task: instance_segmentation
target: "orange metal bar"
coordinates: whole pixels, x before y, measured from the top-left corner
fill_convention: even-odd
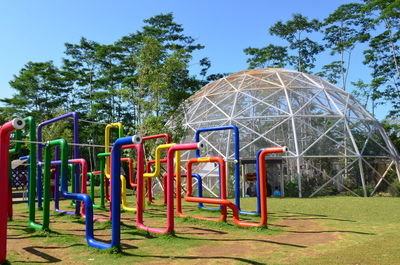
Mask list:
[[[189,160],[186,166],[187,170],[187,175],[186,173],[187,181],[187,192],[184,198],[186,201],[191,202],[218,204],[222,205],[221,210],[221,215],[218,219],[209,217],[197,216],[191,216],[199,219],[217,221],[226,221],[227,217],[227,213],[226,204],[227,200],[226,183],[226,168],[225,161],[220,157],[208,157],[206,158],[193,158]],[[212,198],[192,197],[192,165],[196,163],[209,163],[214,162],[219,164],[221,189],[221,198]],[[183,214],[181,204],[181,178],[178,174],[176,186],[177,191],[176,192],[177,204],[176,211],[178,216],[185,217],[189,215]]]
[[[207,159],[202,158],[201,160],[194,158],[189,160],[187,164],[187,192],[184,198],[187,201],[201,203],[219,204],[222,205],[222,212],[224,208],[226,216],[226,207],[229,207],[232,211],[234,224],[245,227],[258,227],[267,225],[267,211],[266,170],[264,161],[267,154],[274,153],[281,153],[286,151],[288,149],[285,147],[275,147],[271,148],[266,148],[261,151],[259,155],[260,163],[259,162],[260,182],[261,213],[261,218],[260,222],[256,223],[241,221],[239,215],[239,210],[237,206],[233,203],[226,199],[226,172],[220,163],[221,170],[220,174],[221,180],[221,199],[209,198],[192,197],[192,164],[197,163],[208,162]],[[180,205],[177,204],[177,211],[179,216],[184,216],[181,210]],[[210,158],[209,162],[218,162],[214,160],[216,158]],[[202,217],[200,218],[209,220],[211,219]],[[180,196],[180,193],[177,193],[177,196]],[[223,161],[221,157],[220,159]]]

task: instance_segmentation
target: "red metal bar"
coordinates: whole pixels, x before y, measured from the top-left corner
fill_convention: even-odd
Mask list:
[[[24,128],[25,122],[21,119],[15,119],[11,121],[4,124],[0,129],[0,201],[2,205],[0,208],[0,263],[5,263],[6,258],[7,246],[7,226],[8,208],[8,204],[13,202],[9,200],[9,193],[8,195],[9,184],[8,180],[9,176],[9,155],[10,139],[10,135],[14,130]]]
[[[143,206],[144,179],[141,175],[138,180],[138,187],[137,200],[138,198],[137,207],[138,205],[137,216],[136,221],[138,229],[145,230],[153,233],[157,233],[161,234],[173,232],[174,228],[174,165],[174,159],[176,151],[191,150],[199,149],[200,143],[187,143],[183,144],[177,144],[169,148],[167,154],[167,211],[167,224],[165,229],[161,229],[149,227],[144,225],[143,220],[143,213],[142,209],[138,209]]]

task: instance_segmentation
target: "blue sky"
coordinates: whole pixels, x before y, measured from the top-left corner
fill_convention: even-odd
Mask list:
[[[113,1],[97,0],[38,0],[34,1],[22,0],[17,1],[5,0],[0,2],[0,97],[8,97],[14,94],[8,83],[28,61],[44,61],[53,60],[56,64],[60,63],[63,54],[65,42],[76,43],[83,37],[103,43],[112,43],[122,36],[140,29],[143,24],[143,20],[157,14],[173,12],[177,23],[183,24],[186,34],[194,37],[200,43],[206,46],[203,50],[196,53],[194,58],[198,61],[201,57],[209,57],[212,63],[210,73],[227,72],[237,72],[247,68],[246,57],[242,50],[248,46],[261,47],[270,43],[285,44],[279,40],[268,35],[268,28],[279,20],[289,20],[293,13],[300,13],[311,18],[323,19],[340,5],[355,1],[337,0],[288,0],[284,1],[260,0],[247,1],[233,0],[203,0],[199,1],[181,0],[149,0],[145,1],[133,0],[117,0]],[[355,63],[350,79],[355,81],[359,78],[368,80],[368,70],[361,64],[362,58],[360,52],[355,51],[352,59]],[[377,112],[377,118],[381,119],[386,115],[387,107],[380,107]],[[319,59],[327,63],[333,59],[326,56]],[[193,73],[199,69],[195,61],[192,66]]]

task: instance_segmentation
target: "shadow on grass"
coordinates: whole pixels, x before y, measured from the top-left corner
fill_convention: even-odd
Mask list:
[[[124,255],[133,257],[146,258],[154,258],[167,259],[165,263],[166,264],[175,259],[188,260],[222,260],[228,260],[240,262],[246,264],[259,265],[263,265],[266,263],[262,263],[243,258],[232,257],[216,256],[205,257],[199,256],[177,256],[157,255],[138,255],[127,253],[122,252]],[[216,264],[220,263],[217,261],[215,261],[215,265]]]
[[[270,213],[268,214],[272,217],[283,218],[289,218],[292,220],[329,220],[347,222],[357,222],[357,221],[346,219],[330,217],[330,216],[318,214],[310,214],[297,212],[293,212],[283,211],[285,212],[277,213]]]
[[[302,234],[310,234],[327,233],[333,233],[337,232],[342,233],[348,233],[364,235],[376,235],[375,233],[361,232],[357,231],[343,230],[331,230],[313,231],[300,231],[288,230],[284,230],[287,232]]]
[[[199,231],[203,231],[201,232],[194,233],[186,232],[188,233],[183,232],[179,232],[179,234],[183,234],[200,235],[205,235],[210,234],[210,233],[224,235],[229,233],[227,232],[211,229],[207,229],[205,228],[190,226],[192,227],[188,227],[188,228]],[[208,231],[209,233],[207,233]]]
[[[293,244],[281,242],[271,240],[257,239],[248,239],[244,238],[234,239],[218,239],[214,238],[210,239],[206,238],[194,238],[196,239],[191,238],[176,236],[174,237],[187,240],[193,240],[208,241],[213,240],[211,241],[224,242],[252,242],[257,243],[255,242],[262,243],[266,243],[278,245],[283,246],[288,246],[298,248],[307,248],[307,246],[295,244]]]
[[[6,238],[11,239],[24,239],[35,238],[48,237],[52,235],[58,235],[56,236],[64,235],[66,235],[52,230],[48,231],[38,230],[33,230],[30,228],[26,228],[26,233],[30,234],[29,235],[23,236],[17,236],[19,235],[11,236],[10,235]]]
[[[56,257],[50,255],[44,252],[45,250],[54,249],[64,249],[73,247],[77,246],[81,246],[84,244],[73,244],[73,245],[61,247],[51,247],[35,246],[27,247],[23,248],[25,251],[43,259],[43,261],[31,261],[33,260],[25,261],[15,261],[15,263],[31,263],[29,264],[36,263],[53,263],[62,262],[62,260]]]

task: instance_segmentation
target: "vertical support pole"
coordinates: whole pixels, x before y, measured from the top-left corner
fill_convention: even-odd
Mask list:
[[[59,210],[59,195],[60,177],[60,169],[58,165],[55,165],[55,172],[54,187],[53,191],[54,203],[54,208],[56,211]],[[55,149],[55,159],[56,161],[60,160],[60,150],[59,146],[56,146]]]
[[[367,197],[368,195],[366,190],[365,179],[364,171],[363,167],[362,158],[363,157],[359,156],[359,162],[360,176],[362,184],[363,191],[364,195],[364,197]]]
[[[74,132],[73,130],[74,138],[74,144],[80,143],[79,142],[79,125],[78,120],[79,122],[78,114],[74,112],[73,114]],[[80,171],[78,163],[77,165],[73,165],[75,169],[75,193],[79,193],[80,191]],[[73,150],[73,157],[76,159],[80,158],[80,149],[78,145],[74,145]],[[75,213],[78,217],[80,214],[80,200],[76,200],[78,201],[75,201]]]
[[[397,175],[398,179],[399,182],[400,180],[400,174],[399,163],[396,159],[394,162]]]

